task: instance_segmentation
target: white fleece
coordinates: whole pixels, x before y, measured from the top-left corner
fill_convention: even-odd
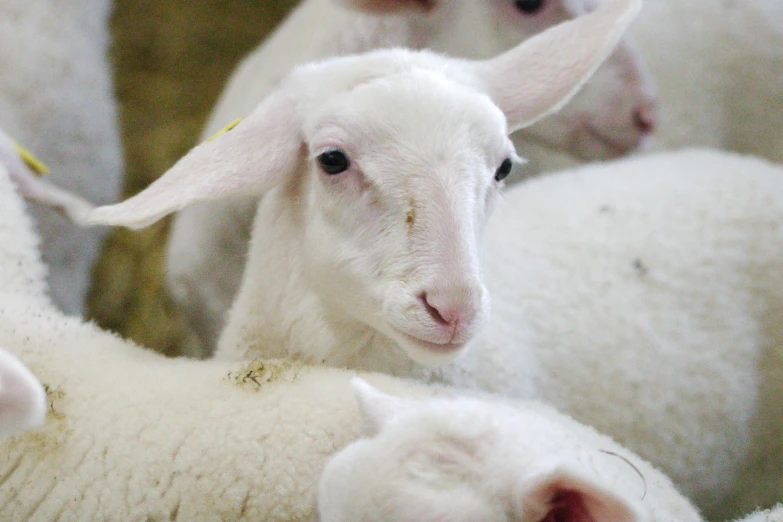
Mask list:
[[[220,342],[217,357],[245,359],[268,355],[316,362],[336,360],[353,367],[490,390],[517,397],[542,399],[580,421],[595,426],[661,468],[712,518],[728,518],[783,499],[779,478],[783,467],[783,350],[783,169],[760,160],[716,151],[693,150],[631,159],[564,172],[512,187],[490,220],[485,236],[489,250],[485,275],[492,302],[490,323],[465,355],[450,365],[432,372],[414,363],[393,343],[367,326],[353,326],[350,334],[330,327],[324,318],[299,319],[309,306],[277,307],[278,313],[260,314],[270,282],[262,270],[248,270]],[[333,337],[315,353],[303,352],[300,345],[285,344],[289,338],[304,340],[325,330]],[[252,241],[247,264],[257,266],[268,244]],[[357,353],[353,344],[367,337],[374,341]],[[274,332],[288,332],[289,337],[276,337]]]
[[[122,159],[116,106],[107,55],[108,41],[108,20],[111,4],[110,0],[54,2],[46,0],[1,0],[0,6],[0,126],[51,168],[51,180],[57,185],[97,204],[116,201],[121,184]],[[105,233],[104,229],[79,229],[55,211],[35,203],[30,203],[31,211],[42,239],[42,255],[49,269],[48,282],[55,305],[70,314],[82,314],[92,268]]]
[[[23,218],[22,206],[4,171],[0,169],[1,222],[16,220],[15,237],[25,264],[3,261],[0,277],[0,345],[10,347],[42,381],[47,389],[48,413],[45,427],[0,442],[0,519],[11,521],[151,520],[267,521],[315,520],[316,488],[326,460],[359,436],[369,416],[366,407],[361,419],[349,381],[352,372],[283,361],[246,362],[171,360],[150,352],[73,317],[67,317],[42,299],[43,270],[31,272],[27,287],[15,283],[33,266],[40,266],[32,230]],[[633,504],[642,490],[641,511],[655,515],[675,515],[680,522],[699,520],[691,505],[672,488],[671,483],[646,463],[603,436],[540,404],[507,402],[531,427],[518,449],[530,451],[543,463],[550,451],[556,460],[562,453],[539,448],[540,442],[561,440],[576,446],[581,466],[587,464],[579,476],[603,488],[609,478],[610,492],[632,497]],[[436,395],[452,396],[457,392],[407,383],[387,376],[366,374],[362,377],[392,395],[422,399]],[[496,428],[494,421],[478,416],[469,433]],[[752,522],[781,520],[758,514]],[[388,448],[396,446],[398,438],[386,436]],[[629,462],[644,474],[640,480]],[[475,413],[482,403],[471,400]],[[26,246],[18,240],[28,235]],[[612,452],[596,454],[595,449]]]

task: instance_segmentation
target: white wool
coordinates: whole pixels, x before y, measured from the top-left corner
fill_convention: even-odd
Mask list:
[[[506,438],[500,449],[511,443],[515,451],[499,455],[511,471],[511,454],[530,453],[537,466],[523,468],[530,473],[556,464],[556,481],[606,502],[610,510],[627,504],[645,520],[699,520],[692,507],[659,472],[606,437],[542,405],[490,399],[438,399],[416,404],[427,417],[415,431],[406,426],[409,416],[392,428],[384,405],[364,392],[361,418],[349,385],[350,372],[283,361],[256,361],[244,364],[221,361],[170,360],[59,312],[42,300],[38,282],[27,288],[11,286],[16,276],[11,270],[0,273],[0,345],[9,346],[47,386],[48,415],[44,428],[0,441],[0,517],[4,520],[209,520],[268,521],[315,520],[317,484],[327,460],[362,434],[362,424],[388,425],[397,432],[374,447],[384,454],[411,439],[442,437],[444,424],[455,430],[446,449],[461,451],[460,437],[476,442],[476,433],[501,431],[512,422],[524,422],[518,441]],[[364,374],[363,378],[393,395],[421,400],[435,395],[453,397],[460,392],[424,387],[385,376]],[[16,216],[22,204],[0,169],[0,196],[2,217]],[[447,461],[457,477],[475,471],[477,466],[449,460],[450,453],[437,453],[434,460],[422,459],[418,470],[427,474],[429,464]],[[16,227],[17,237],[30,236],[26,247],[20,247],[31,264],[40,266],[31,227]],[[494,488],[515,488],[517,475],[487,482]],[[391,488],[396,484],[379,482],[380,474],[359,487],[359,495],[371,484],[376,488]],[[747,522],[778,522],[761,512]],[[547,504],[545,495],[532,499]],[[430,448],[420,445],[422,458]]]
[[[111,4],[110,0],[54,2],[43,0],[1,0],[0,8],[0,126],[16,140],[30,150],[51,169],[51,181],[60,187],[95,203],[108,203],[117,200],[121,182],[122,160],[116,107],[107,56],[108,40],[108,20]],[[70,314],[83,314],[92,266],[97,257],[105,229],[79,229],[57,212],[42,205],[31,203],[31,211],[42,241],[42,256],[49,269],[48,279],[51,296],[58,307]]]
[[[783,522],[783,505],[779,505],[772,509],[763,511],[759,511],[748,516],[742,519],[742,522]]]
[[[477,399],[460,396],[416,401],[387,395],[357,379],[354,384],[367,426],[365,437],[347,446],[328,462],[321,479],[318,498],[319,513],[321,522],[401,521],[537,522],[541,520],[611,522],[637,521],[658,522],[693,522],[702,520],[695,509],[658,470],[614,441],[537,402],[513,403],[488,397]],[[585,510],[590,517],[578,516]]]
[[[396,46],[418,49],[427,48],[451,55],[475,58],[487,58],[513,47],[526,38],[562,21],[582,14],[594,5],[592,0],[546,0],[540,12],[525,14],[518,12],[508,0],[488,2],[484,0],[438,0],[425,15],[414,3],[383,0],[376,2],[342,2],[361,8],[402,12],[382,16],[344,9],[333,0],[305,0],[269,38],[243,60],[229,81],[203,133],[206,138],[234,120],[249,113],[295,65],[334,56]],[[201,339],[205,353],[211,353],[239,284],[244,265],[257,198],[244,196],[227,201],[208,202],[185,209],[175,217],[167,257],[167,279],[173,296],[183,308],[191,326]],[[631,43],[624,37],[618,48],[582,92],[561,112],[513,135],[518,149],[525,157],[538,149],[562,148],[587,159],[613,157],[636,147],[647,133],[639,130],[636,110],[653,123],[656,117],[653,89]],[[554,164],[540,164],[534,156],[524,171],[531,172]]]
[[[326,460],[361,433],[361,422],[349,384],[350,372],[283,361],[255,361],[247,364],[213,361],[170,360],[147,351],[75,318],[65,316],[41,299],[42,276],[28,286],[18,284],[18,263],[7,264],[5,255],[0,274],[0,344],[12,348],[46,385],[47,395],[23,367],[20,375],[35,386],[32,418],[13,417],[9,423],[9,398],[18,402],[18,396],[7,396],[10,369],[19,377],[20,361],[0,348],[0,433],[7,434],[13,429],[37,427],[48,409],[45,427],[0,442],[0,517],[4,520],[259,520],[270,521],[315,520],[316,486]],[[16,222],[14,238],[4,233],[1,252],[23,251],[27,266],[40,267],[32,229],[22,218],[22,205],[4,171],[0,169],[1,222]],[[425,388],[380,375],[363,376],[395,394],[420,397],[452,391]],[[530,418],[548,418],[552,413],[522,405]],[[560,436],[563,429],[553,429],[544,421],[538,432]],[[653,493],[659,485],[657,477],[651,484]],[[577,426],[574,437],[584,437]],[[671,487],[663,478],[659,483]]]
[[[759,160],[711,151],[683,151],[567,171],[511,188],[490,221],[485,234],[489,249],[486,276],[493,307],[489,324],[456,363],[431,372],[415,364],[391,341],[368,326],[351,320],[349,333],[341,323],[308,316],[308,305],[291,281],[269,284],[278,272],[263,261],[271,244],[262,240],[252,243],[248,264],[259,269],[248,271],[218,348],[218,357],[247,358],[265,354],[412,376],[549,402],[560,410],[612,436],[666,472],[711,518],[732,516],[783,499],[779,477],[783,471],[783,414],[778,406],[783,400],[783,319],[783,169]],[[287,290],[291,304],[272,301],[276,284]]]

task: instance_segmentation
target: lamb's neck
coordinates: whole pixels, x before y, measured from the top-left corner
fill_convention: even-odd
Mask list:
[[[329,310],[308,283],[303,267],[304,207],[298,199],[303,187],[288,187],[277,188],[263,198],[257,212],[243,280],[218,344],[217,358],[245,359],[259,357],[276,357],[298,359],[309,363],[381,371],[391,370],[404,356],[395,344],[362,322]]]

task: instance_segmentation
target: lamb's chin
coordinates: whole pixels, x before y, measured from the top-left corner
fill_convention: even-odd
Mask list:
[[[441,344],[419,339],[404,333],[400,333],[396,336],[395,340],[410,358],[417,363],[430,367],[440,367],[452,363],[465,349],[468,343],[449,343]]]

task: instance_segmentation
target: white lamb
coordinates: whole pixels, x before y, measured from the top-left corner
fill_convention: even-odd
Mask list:
[[[117,115],[107,55],[110,0],[72,0],[60,2],[45,0],[0,0],[0,127],[33,152],[52,169],[51,179],[55,184],[88,200],[104,204],[117,200],[121,183],[122,161]],[[67,313],[82,314],[93,263],[97,257],[104,231],[79,229],[57,212],[43,205],[31,204],[32,212],[42,239],[42,254],[49,268],[49,287],[54,302]]]
[[[171,360],[144,350],[54,309],[45,299],[43,272],[35,247],[34,234],[4,167],[0,162],[0,200],[0,225],[13,224],[1,229],[0,255],[4,261],[14,250],[39,269],[26,287],[17,284],[30,274],[23,263],[0,263],[0,344],[12,347],[47,384],[48,399],[38,385],[29,393],[33,415],[9,407],[8,384],[25,384],[7,378],[9,369],[22,371],[21,377],[30,381],[17,359],[0,350],[0,431],[37,425],[48,408],[47,424],[39,430],[0,442],[0,519],[9,521],[88,520],[315,520],[315,489],[326,460],[361,433],[361,422],[346,371],[279,361],[257,361],[244,365],[223,361]],[[571,435],[572,442],[597,438],[593,433],[545,408],[530,404],[513,404],[533,422],[526,433],[549,439]],[[682,521],[699,520],[691,506],[675,492],[669,482],[650,471],[648,499],[657,498],[658,489],[665,488],[670,497],[660,497],[662,510],[671,506],[683,513]],[[363,376],[394,394],[424,398],[433,395],[454,395],[454,391],[424,387],[378,375]],[[599,476],[587,469],[571,489],[593,496],[601,485]],[[605,438],[600,448],[635,458]],[[601,492],[606,502],[623,503],[614,490]],[[563,452],[536,454],[537,459],[545,462]],[[621,456],[607,459],[622,463]],[[532,441],[520,439],[518,447]]]
[[[615,40],[637,3],[615,0],[593,13],[532,38],[508,54],[487,62],[465,62],[424,52],[386,51],[336,59],[298,69],[242,123],[217,139],[197,147],[142,194],[119,205],[97,209],[89,218],[96,222],[143,226],[194,201],[249,193],[264,194],[257,217],[245,277],[217,356],[246,359],[261,355],[396,374],[548,401],[578,420],[594,425],[660,467],[711,516],[723,518],[783,499],[779,477],[783,471],[783,364],[780,347],[783,336],[783,170],[761,161],[718,152],[688,151],[587,168],[515,187],[484,231],[484,226],[514,152],[505,134],[561,101],[580,74],[571,64],[592,68]],[[541,49],[573,59],[562,71],[556,61],[539,59]],[[480,237],[488,242],[490,264],[481,267]],[[489,324],[489,295],[495,301]]]
[[[316,520],[316,486],[327,460],[361,434],[362,429],[347,371],[280,361],[257,361],[241,365],[226,361],[171,360],[142,349],[58,311],[42,300],[43,270],[26,289],[12,285],[28,274],[22,264],[1,265],[0,276],[0,344],[11,347],[47,384],[47,421],[44,428],[0,442],[0,519],[10,521],[157,520]],[[533,403],[505,402],[485,396],[477,399],[436,399],[416,404],[417,410],[435,409],[444,414],[459,404],[454,420],[466,413],[472,420],[446,449],[461,450],[460,440],[473,440],[482,429],[491,434],[504,426],[494,415],[502,408],[517,419],[529,421],[508,448],[529,452],[528,473],[557,462],[568,464],[549,484],[557,491],[567,485],[550,513],[556,521],[571,522],[582,504],[593,514],[633,511],[638,520],[700,520],[692,506],[679,495],[668,480],[627,450],[546,407]],[[441,437],[442,427],[456,425],[438,416],[399,437],[389,436],[405,402],[365,387],[359,389],[365,420],[384,425],[385,443],[372,442],[374,448],[388,455],[409,437]],[[33,233],[4,168],[0,164],[0,199],[16,204],[0,206],[0,223],[15,223],[15,228],[1,229],[0,255],[9,250],[24,251],[24,257],[40,268]],[[366,374],[362,377],[396,396],[420,399],[456,396],[457,390],[419,386],[385,376]],[[454,462],[453,472],[461,475],[477,468],[469,462]],[[445,462],[441,453],[434,460],[420,461],[421,469]],[[334,486],[335,463],[323,481],[326,487]],[[394,488],[398,483],[375,481],[373,487]],[[3,390],[0,386],[0,426],[4,420]],[[321,503],[338,498],[324,488]],[[510,488],[529,475],[514,475]],[[537,498],[525,495],[525,508]],[[42,395],[37,395],[36,410],[40,413]],[[0,351],[0,385],[4,357]],[[607,507],[596,510],[596,499]],[[369,481],[357,493],[365,494]]]
[[[536,403],[516,404],[489,398],[477,399],[462,397],[421,400],[402,399],[381,392],[357,378],[354,382],[368,437],[355,442],[330,459],[319,482],[318,507],[321,522],[415,521],[486,522],[624,522],[637,521],[682,522],[702,520],[693,506],[679,494],[669,480],[649,464],[591,428],[582,425],[548,407]]]
[[[230,80],[205,129],[205,138],[252,110],[295,65],[328,57],[396,46],[432,50],[470,58],[486,58],[506,50],[546,28],[583,14],[595,5],[595,0],[440,0],[427,2],[428,10],[421,9],[425,2],[401,2],[397,0],[343,1],[355,10],[346,10],[333,0],[305,0],[267,41],[245,59]],[[560,112],[513,134],[514,142],[529,162],[525,169],[527,173],[559,165],[545,159],[552,156],[551,149],[563,150],[586,160],[618,156],[638,146],[655,126],[656,115],[654,90],[631,42],[625,37],[583,91]],[[167,255],[167,279],[170,290],[184,310],[206,353],[212,353],[243,272],[257,198],[248,196],[206,203],[182,210],[174,220]],[[394,12],[381,17],[373,12]]]

